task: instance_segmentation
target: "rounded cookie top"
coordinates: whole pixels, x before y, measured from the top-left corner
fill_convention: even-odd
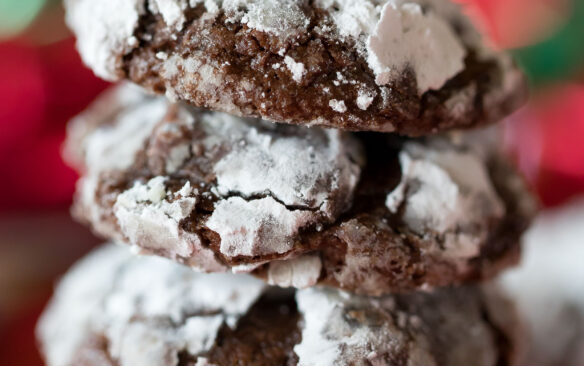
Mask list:
[[[98,102],[95,108],[108,121],[96,122],[91,111],[72,124],[70,131],[70,157],[81,160],[87,172],[81,181],[76,211],[102,234],[125,240],[146,250],[184,261],[205,272],[226,270],[225,261],[235,268],[240,261],[245,271],[248,265],[258,266],[272,258],[285,256],[295,249],[295,239],[301,232],[334,222],[349,206],[360,174],[363,158],[359,143],[349,134],[333,130],[311,129],[275,124],[259,120],[246,120],[225,114],[204,112],[170,104],[163,98],[150,98],[130,86],[115,90],[105,98],[116,116],[111,116]],[[209,241],[218,242],[218,246],[210,248]],[[221,262],[212,251],[225,258]],[[118,111],[120,102],[123,109]]]
[[[203,0],[130,0],[116,1],[66,0],[67,21],[78,37],[78,47],[84,60],[100,76],[109,80],[129,79],[153,91],[199,106],[234,114],[296,124],[321,125],[349,130],[392,131],[402,134],[416,136],[457,127],[470,127],[498,120],[518,107],[525,98],[524,78],[507,55],[490,50],[460,8],[449,0],[325,0],[311,1],[281,0],[275,1]],[[117,10],[114,15],[110,10],[114,5]]]
[[[429,286],[441,286],[489,276],[512,262],[517,250],[517,240],[530,218],[529,197],[516,174],[485,142],[484,133],[473,140],[471,134],[415,140],[409,140],[381,134],[356,134],[239,118],[219,113],[194,110],[182,105],[172,105],[163,98],[149,97],[130,87],[123,87],[110,93],[71,124],[68,142],[68,156],[84,173],[78,187],[74,212],[77,217],[89,223],[99,234],[134,245],[143,252],[161,255],[204,271],[251,272],[281,286],[307,287],[320,282],[363,293],[377,294]]]
[[[200,274],[161,258],[132,256],[127,250],[110,244],[98,249],[80,262],[62,280],[36,330],[48,366],[151,366],[218,366],[235,364],[256,365],[351,365],[367,360],[374,365],[469,365],[491,366],[511,364],[516,337],[497,321],[499,312],[509,313],[509,307],[492,307],[492,295],[475,288],[443,289],[432,292],[371,298],[353,295],[333,289],[318,289],[300,290],[296,294],[267,287],[260,281],[244,275]]]

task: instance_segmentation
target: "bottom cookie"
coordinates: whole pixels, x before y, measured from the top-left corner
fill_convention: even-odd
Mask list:
[[[126,249],[111,245],[106,245],[92,253],[73,268],[60,283],[53,299],[41,319],[37,329],[42,351],[49,366],[134,366],[287,365],[475,365],[479,366],[514,365],[516,356],[515,335],[510,332],[513,308],[493,292],[474,287],[444,289],[402,295],[379,297],[356,296],[336,289],[320,288],[293,291],[269,287],[261,281],[245,275],[219,274],[201,274],[161,258],[132,256]]]

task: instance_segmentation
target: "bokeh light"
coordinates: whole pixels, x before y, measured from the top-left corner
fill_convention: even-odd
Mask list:
[[[0,39],[15,35],[25,29],[35,19],[42,9],[46,2],[45,0],[0,0]]]

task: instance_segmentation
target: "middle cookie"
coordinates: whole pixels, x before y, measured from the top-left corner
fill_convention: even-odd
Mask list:
[[[324,283],[360,293],[375,294],[408,290],[425,286],[440,286],[488,277],[515,260],[518,238],[530,219],[531,201],[519,178],[484,141],[485,136],[459,135],[457,143],[450,137],[410,140],[379,134],[354,134],[337,131],[278,124],[193,109],[148,96],[126,85],[106,95],[71,125],[68,146],[68,158],[85,173],[79,184],[74,214],[91,225],[99,234],[131,244],[142,252],[161,255],[206,272],[250,272],[280,286],[304,287]]]

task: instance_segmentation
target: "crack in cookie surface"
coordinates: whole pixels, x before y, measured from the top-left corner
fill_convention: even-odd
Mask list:
[[[478,132],[475,141],[468,141],[472,134],[448,135],[414,140],[372,133],[350,133],[266,122],[195,110],[144,96],[137,109],[129,106],[131,122],[123,112],[111,122],[99,125],[91,111],[74,123],[87,126],[72,128],[79,131],[95,130],[79,140],[71,133],[69,150],[77,153],[76,161],[85,161],[87,171],[80,184],[74,212],[103,235],[138,246],[144,252],[162,255],[204,271],[252,272],[274,284],[304,287],[320,282],[363,293],[379,294],[427,286],[440,286],[488,277],[513,262],[517,253],[518,239],[532,216],[527,204],[519,208],[519,201],[529,201],[529,196],[516,174],[486,140],[489,132]],[[92,165],[95,155],[119,161],[115,154],[126,157],[129,151],[106,142],[137,138],[126,146],[135,146],[133,159],[122,168],[104,161]],[[147,122],[151,132],[129,135],[140,119],[158,117],[158,122]],[[124,86],[112,95],[114,110],[116,95],[131,92]],[[433,172],[436,179],[427,180],[422,173]],[[152,114],[152,104],[163,110]],[[99,139],[117,133],[116,139]],[[140,117],[140,107],[149,115]]]

